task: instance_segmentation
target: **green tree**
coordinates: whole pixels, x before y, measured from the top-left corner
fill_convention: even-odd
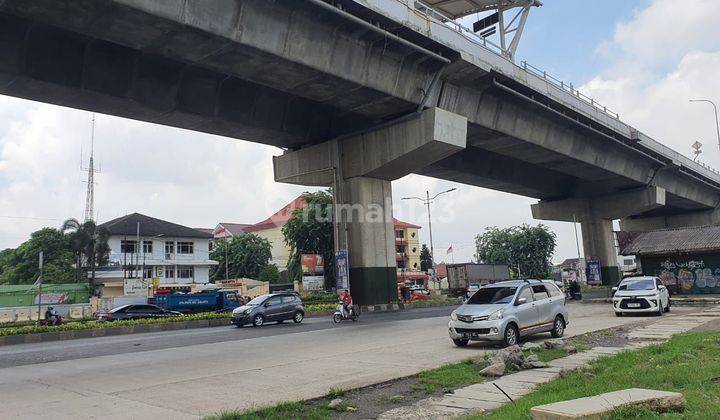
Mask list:
[[[52,228],[44,228],[32,233],[29,240],[23,243],[16,249],[4,250],[0,255],[0,277],[3,282],[14,284],[33,284],[39,275],[39,253],[43,251],[44,261],[44,282],[49,283],[71,283],[77,280],[76,270],[73,266],[74,256],[69,239],[59,230]]]
[[[272,264],[268,264],[262,269],[258,275],[258,280],[271,283],[271,284],[275,284],[280,282],[280,273],[276,265]]]
[[[433,267],[433,261],[432,256],[429,249],[426,244],[423,244],[421,248],[420,259],[421,271],[426,272]]]
[[[243,277],[257,279],[262,270],[268,265],[271,258],[271,245],[268,240],[251,233],[245,233],[233,237],[229,240],[225,240],[216,242],[210,257],[219,263],[211,269],[210,280],[235,278],[239,278]],[[226,263],[226,254],[227,256],[227,266]]]
[[[77,219],[72,218],[65,221],[62,226],[61,230],[68,237],[70,244],[75,256],[75,262],[77,267],[88,267],[91,273],[90,280],[91,290],[94,290],[95,282],[96,266],[107,264],[110,249],[108,242],[111,233],[103,227],[97,226],[95,222],[91,220],[80,223]],[[77,270],[79,275],[81,270]]]
[[[551,274],[551,260],[556,244],[556,235],[545,225],[532,226],[524,225],[507,228],[489,227],[483,234],[476,236],[476,258],[478,262],[490,264],[509,264],[512,278],[534,278],[541,279],[548,278]]]
[[[290,281],[300,280],[302,275],[300,260],[301,254],[321,254],[324,260],[325,276],[325,286],[334,285],[335,277],[334,248],[334,236],[332,220],[332,194],[329,190],[312,193],[306,192],[302,196],[308,205],[303,209],[296,209],[291,217],[282,228],[285,242],[290,248],[290,255],[287,266],[287,270]]]

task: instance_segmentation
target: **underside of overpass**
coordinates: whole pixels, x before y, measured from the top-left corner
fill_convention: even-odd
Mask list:
[[[339,199],[371,203],[389,195],[391,181],[410,172],[540,199],[533,212],[538,219],[579,220],[592,243],[586,244],[586,257],[600,258],[605,267],[616,265],[609,257],[608,221],[617,218],[654,219],[712,211],[720,201],[720,182],[702,177],[645,146],[641,142],[564,105],[496,69],[481,67],[466,55],[440,41],[349,0],[339,1],[340,9],[318,0],[213,0],[199,1],[109,0],[59,2],[39,0],[0,0],[0,93],[8,95],[272,145],[285,149],[284,159],[276,161],[276,177],[279,181],[347,187],[348,194]],[[384,251],[368,259],[369,250],[350,250],[350,268],[393,268],[395,263]],[[376,243],[387,231],[345,226],[348,243]],[[629,196],[637,196],[643,205],[618,206],[601,214],[602,203]],[[311,146],[336,151],[333,159],[320,166]],[[278,176],[278,169],[287,161],[295,162],[287,176]],[[362,274],[352,286],[361,291],[368,277]],[[343,150],[353,150],[352,157],[365,156],[364,160],[343,159]],[[399,166],[404,153],[414,157],[412,165]],[[389,299],[367,292],[367,303]],[[459,132],[466,136],[461,145],[456,138]],[[382,160],[389,153],[395,158]]]

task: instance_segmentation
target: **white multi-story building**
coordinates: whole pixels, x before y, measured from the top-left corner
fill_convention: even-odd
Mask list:
[[[212,234],[177,224],[154,218],[137,213],[133,213],[101,224],[100,227],[107,229],[111,235],[109,240],[110,252],[108,264],[96,270],[96,283],[102,295],[108,297],[148,292],[137,288],[151,286],[155,280],[159,288],[189,289],[193,284],[208,284],[210,267],[219,263],[210,259],[210,245]]]

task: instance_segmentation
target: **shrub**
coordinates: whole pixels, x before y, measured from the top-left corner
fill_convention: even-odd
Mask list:
[[[139,325],[159,324],[197,320],[230,318],[231,313],[197,313],[199,314],[183,315],[165,318],[152,318],[133,320],[121,320],[110,322],[71,322],[57,326],[41,326],[31,325],[0,329],[0,336],[4,336],[51,332],[58,332],[82,330],[108,328],[116,328]]]

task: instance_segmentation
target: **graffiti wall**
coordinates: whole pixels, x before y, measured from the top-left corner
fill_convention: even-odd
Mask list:
[[[703,294],[720,293],[720,254],[692,254],[688,255],[656,256],[640,256],[642,273],[646,275],[655,275],[661,278],[664,284],[668,286],[673,292],[681,294]]]

